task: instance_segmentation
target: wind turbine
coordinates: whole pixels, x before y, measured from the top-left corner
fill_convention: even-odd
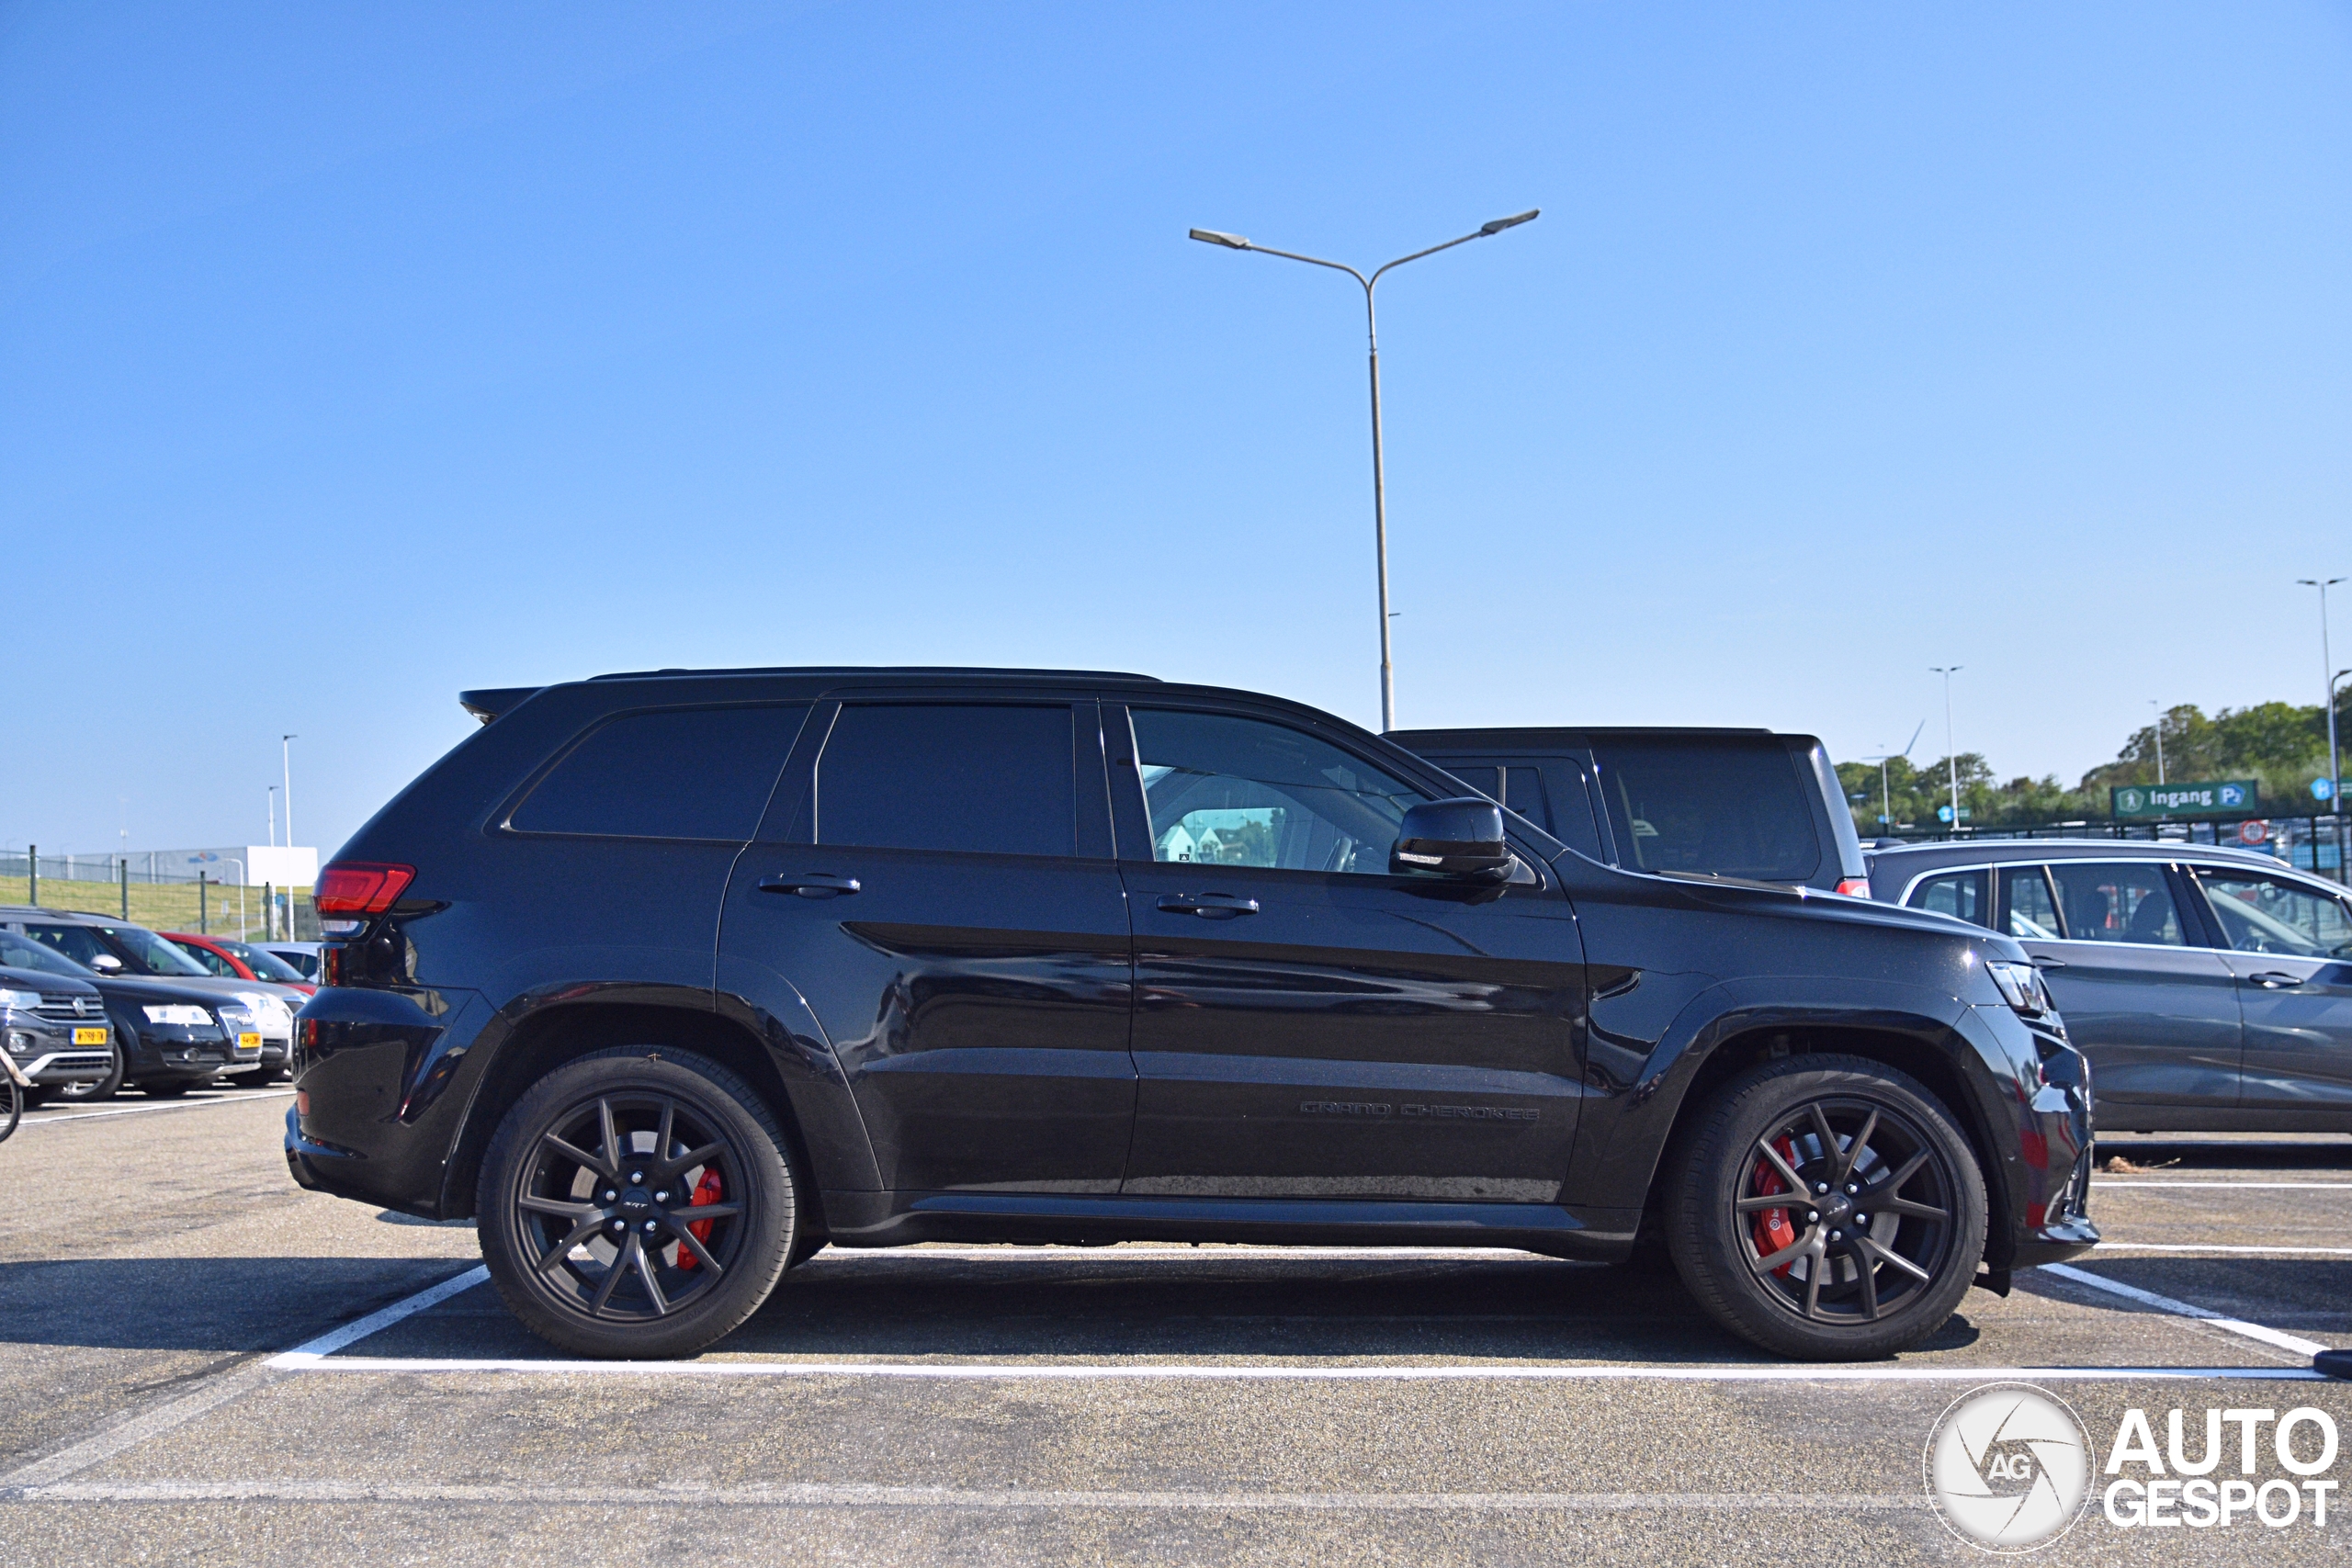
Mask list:
[[[1877,761],[1882,770],[1883,801],[1882,824],[1889,832],[1894,829],[1891,810],[1891,788],[1888,777],[1889,763],[1896,757],[1907,760],[1928,721],[1923,717],[1910,740],[1900,752],[1865,760]]]

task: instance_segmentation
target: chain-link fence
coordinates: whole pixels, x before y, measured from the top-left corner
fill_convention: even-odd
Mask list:
[[[164,873],[152,856],[58,856],[0,852],[0,904],[35,904],[51,908],[118,916],[151,929],[236,936],[242,939],[316,941],[321,933],[309,887],[242,886],[211,878]]]

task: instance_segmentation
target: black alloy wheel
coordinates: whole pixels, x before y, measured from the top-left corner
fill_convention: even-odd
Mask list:
[[[1804,1359],[1858,1359],[1888,1354],[1914,1344],[1943,1324],[1973,1280],[1984,1248],[1985,1207],[1982,1178],[1967,1142],[1933,1096],[1906,1075],[1862,1058],[1799,1056],[1770,1063],[1733,1081],[1709,1110],[1668,1216],[1677,1266],[1702,1305],[1733,1331],[1769,1349]]]
[[[756,1093],[719,1065],[681,1053],[638,1048],[597,1054],[562,1066],[535,1085],[504,1118],[485,1157],[478,1201],[479,1230],[486,1260],[509,1306],[535,1331],[567,1349],[604,1358],[686,1355],[729,1331],[762,1303],[781,1274],[797,1226],[794,1186],[780,1134]]]

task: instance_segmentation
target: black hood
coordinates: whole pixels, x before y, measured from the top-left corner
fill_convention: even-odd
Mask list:
[[[0,965],[0,987],[31,989],[54,994],[99,994],[96,981],[46,971]]]

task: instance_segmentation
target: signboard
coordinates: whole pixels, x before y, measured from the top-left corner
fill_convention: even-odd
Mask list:
[[[2258,805],[2258,780],[2236,780],[2118,787],[2111,790],[2111,813],[2118,819],[2142,818],[2177,816],[2235,815]]]
[[[2335,781],[2331,778],[2321,778],[2312,780],[2310,786],[2311,792],[2315,799],[2324,801],[2331,799],[2335,794]]]
[[[2238,838],[2240,844],[2249,846],[2260,845],[2267,840],[2269,830],[2268,822],[2261,819],[2250,819],[2240,824]]]

